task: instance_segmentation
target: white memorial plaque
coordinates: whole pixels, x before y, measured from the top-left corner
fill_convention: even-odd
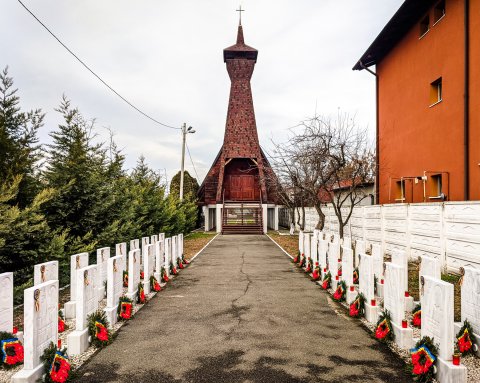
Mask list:
[[[107,268],[107,276],[108,280],[107,287],[107,307],[112,308],[117,306],[120,298],[123,294],[123,273],[124,265],[126,258],[124,255],[119,255],[108,259]]]
[[[461,290],[461,317],[462,323],[467,319],[471,324],[475,334],[480,335],[480,270],[464,267],[465,273]]]
[[[160,233],[159,236],[159,241],[165,241],[165,233]]]
[[[173,236],[171,240],[171,255],[174,268],[175,267],[177,267],[178,248],[178,244],[177,243],[178,239],[177,236]]]
[[[108,260],[110,257],[110,247],[105,247],[97,250],[97,276],[98,280],[97,282],[98,298],[100,302],[103,298],[105,293],[104,284],[107,280],[107,268]]]
[[[150,244],[156,244],[154,243],[158,242],[158,235],[152,235],[150,238]]]
[[[351,248],[352,247],[343,247],[342,264],[342,278],[346,283],[347,287],[353,285],[353,252]]]
[[[89,256],[87,252],[71,255],[70,268],[70,301],[74,303],[77,295],[76,291],[77,281],[76,282],[77,275],[77,271],[88,266],[89,260]]]
[[[59,280],[45,282],[24,290],[24,370],[32,370],[41,365],[40,357],[52,341],[57,346],[58,332],[58,296]]]
[[[427,276],[423,277],[424,284],[421,288],[422,323],[421,332],[421,337],[428,336],[434,339],[434,343],[439,345],[439,357],[445,360],[451,360],[454,350],[454,343],[455,339],[454,328],[454,286],[450,283]]]
[[[333,280],[338,274],[338,260],[340,256],[340,246],[339,242],[330,242],[328,245],[328,268],[331,274]]]
[[[441,279],[441,272],[440,263],[437,258],[430,257],[422,255],[418,258],[420,259],[419,282],[419,286],[421,286],[420,281],[421,283],[421,276],[429,276],[437,279]]]
[[[88,324],[87,321],[87,317],[98,309],[98,305],[97,284],[99,280],[98,273],[98,265],[91,265],[77,270],[76,284],[77,282],[76,291],[76,331],[82,331],[87,328]]]
[[[127,254],[127,246],[126,242],[122,242],[124,243],[120,243],[116,244],[115,251],[115,256],[123,255],[126,256]]]
[[[359,254],[362,253],[366,253],[366,245],[364,241],[362,240],[357,240],[355,244],[355,266],[358,267],[359,263]]]
[[[326,268],[327,266],[327,259],[328,243],[326,240],[320,239],[319,242],[318,249],[319,263],[321,268]]]
[[[373,264],[373,260],[372,256],[365,254],[359,254],[360,259],[359,264],[359,290],[365,297],[368,303],[375,298],[374,289],[374,279]]]
[[[384,260],[381,248],[381,246],[377,244],[372,244],[372,248],[373,268],[374,274],[378,279],[379,282],[382,277],[383,279],[383,266]]]
[[[142,254],[142,258],[145,251],[146,246],[150,244],[150,237],[142,237],[141,244]],[[143,265],[143,260],[142,263]]]
[[[165,255],[165,265],[164,265],[166,272],[167,276],[170,277],[170,273],[171,253],[171,238],[166,238],[165,241],[164,251]]]
[[[317,262],[319,262],[318,257],[318,236],[319,235],[315,236],[316,235],[312,236],[310,250],[313,263],[314,267]]]
[[[130,251],[140,249],[140,241],[139,239],[135,239],[130,241]]]
[[[391,261],[392,263],[397,265],[403,267],[404,273],[404,280],[407,281],[405,285],[406,289],[405,291],[408,291],[408,262],[408,258],[405,251],[396,249],[392,249]]]
[[[350,248],[351,248],[351,237],[344,237],[343,240],[343,247]]]
[[[140,250],[136,249],[129,252],[128,267],[128,293],[131,300],[136,294],[138,289],[138,285],[140,282]]]
[[[48,281],[55,280],[59,280],[59,265],[58,261],[52,261],[43,263],[34,266],[34,286]]]
[[[304,253],[304,235],[303,231],[300,231],[299,234],[299,244],[298,248],[299,248],[300,255],[303,255]]]
[[[179,234],[178,235],[178,243],[179,253],[178,251],[179,257],[181,257],[183,260],[184,250],[184,246],[183,248],[184,242],[184,237],[183,233]]]
[[[311,242],[311,234],[307,234],[304,234],[304,250],[305,258],[307,261],[308,264],[308,261],[311,257],[311,248],[310,250]]]
[[[13,328],[13,285],[14,287],[13,278],[13,273],[9,272],[0,274],[0,332],[12,332]]]
[[[405,306],[405,292],[406,286],[404,276],[404,267],[390,262],[386,263],[384,294],[384,308],[390,312],[392,321],[398,325],[401,325],[402,320],[405,319],[405,314],[404,310]]]
[[[144,264],[143,262],[144,272],[144,288],[145,294],[149,294],[150,292],[150,276],[153,275],[155,262],[154,255],[155,244],[150,244],[146,245],[144,249],[145,253],[143,254],[143,258]]]

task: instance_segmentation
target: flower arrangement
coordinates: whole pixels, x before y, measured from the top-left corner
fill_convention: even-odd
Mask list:
[[[119,298],[119,302],[117,312],[119,319],[124,320],[128,320],[131,318],[132,312],[133,304],[132,300],[125,296],[123,296]]]
[[[180,270],[184,269],[184,266],[182,261],[181,258],[177,258],[177,266]]]
[[[111,342],[111,335],[108,329],[108,322],[106,314],[103,310],[97,310],[97,311],[88,316],[87,318],[89,334],[91,337],[93,345],[98,348],[103,348]]]
[[[142,282],[139,282],[137,290],[137,303],[142,304],[144,304],[146,301],[146,299],[143,284]]]
[[[185,265],[189,265],[191,263],[185,258],[184,254],[182,254],[181,259],[182,259],[182,263]]]
[[[342,267],[341,265],[338,269],[338,276],[342,276]]]
[[[354,269],[353,274],[353,282],[354,284],[358,284],[359,282],[359,272],[358,267]]]
[[[23,363],[24,357],[24,350],[23,346],[19,340],[12,333],[6,332],[0,332],[0,349],[1,361],[0,366],[8,369],[14,367],[19,364]]]
[[[334,301],[340,302],[346,299],[345,298],[345,297],[347,289],[346,282],[344,281],[340,281],[337,286],[337,288],[332,297]]]
[[[463,355],[471,353],[471,354],[475,354],[475,349],[474,345],[476,344],[476,339],[473,333],[473,330],[470,323],[466,319],[462,327],[457,335],[457,345],[459,352]]]
[[[178,275],[178,272],[176,268],[173,263],[172,261],[170,264],[170,273],[175,276]]]
[[[300,258],[301,254],[299,250],[298,253],[293,259],[292,261],[295,265],[296,264],[300,261]]]
[[[413,349],[411,349],[411,361],[408,366],[408,369],[412,375],[414,381],[424,383],[433,381],[435,370],[434,365],[438,351],[433,339],[429,337],[424,337],[418,341]]]
[[[305,272],[308,274],[312,272],[313,268],[313,260],[310,258],[309,257],[307,264],[307,266]]]
[[[322,283],[322,287],[325,291],[326,290],[331,287],[331,274],[329,270],[325,275],[323,280]]]
[[[360,292],[350,306],[349,311],[350,318],[351,317],[357,318],[364,315],[365,301],[365,296],[361,293]]]
[[[125,271],[124,269],[123,274],[123,287],[128,287],[128,271]]]
[[[60,310],[58,310],[58,333],[60,333],[64,332],[67,328],[64,318],[63,312]]]
[[[414,309],[412,313],[412,320],[411,322],[412,326],[419,328],[421,328],[421,305],[419,304],[417,304]]]
[[[161,290],[161,287],[158,281],[157,280],[154,275],[151,275],[150,278],[150,287],[153,291],[157,292]]]
[[[314,272],[313,270],[312,277],[314,281],[318,281],[320,279],[321,275],[319,264],[320,263],[316,262]]]
[[[71,367],[66,354],[66,349],[61,350],[56,347],[52,341],[48,348],[44,352],[40,358],[43,363],[45,373],[43,377],[43,382],[50,383],[63,383],[71,381],[70,372]]]
[[[378,279],[377,275],[374,275],[374,291],[376,295],[378,291],[377,292]]]
[[[140,271],[140,279],[142,279],[143,281],[145,274],[144,276],[144,271]]]
[[[306,265],[306,259],[304,255],[305,254],[302,254],[300,260],[299,264],[297,265],[301,268],[304,268]]]
[[[168,276],[167,275],[165,267],[162,266],[161,269],[161,279],[163,283],[167,283],[169,280]]]
[[[394,335],[392,326],[390,313],[386,309],[380,316],[377,322],[375,333],[375,337],[379,340],[383,342],[390,341],[394,341]]]

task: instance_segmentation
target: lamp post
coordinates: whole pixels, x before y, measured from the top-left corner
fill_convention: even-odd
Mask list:
[[[185,156],[186,136],[187,134],[191,134],[195,133],[195,131],[190,125],[187,129],[185,122],[181,127],[182,133],[182,153],[181,168],[180,189],[180,196],[179,194],[180,201],[183,201],[184,187],[184,168]]]

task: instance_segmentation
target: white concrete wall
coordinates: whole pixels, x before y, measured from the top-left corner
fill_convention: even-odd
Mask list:
[[[393,249],[401,249],[406,251],[410,258],[417,259],[421,254],[440,259],[443,270],[456,272],[462,266],[469,266],[480,269],[480,202],[446,202],[442,203],[399,204],[364,206],[359,206],[355,208],[351,218],[345,229],[345,235],[366,241],[367,245],[374,243],[380,244],[385,253],[390,254]],[[324,212],[326,216],[325,229],[333,232],[338,233],[338,222],[332,207],[325,207]],[[306,208],[306,231],[313,231],[318,220],[315,208]]]

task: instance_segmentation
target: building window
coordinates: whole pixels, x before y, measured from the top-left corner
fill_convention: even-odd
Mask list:
[[[421,20],[420,25],[420,37],[424,36],[429,30],[429,16],[427,15]]]
[[[398,202],[404,202],[405,200],[405,181],[403,180],[396,182],[395,195],[395,201]]]
[[[442,181],[442,174],[435,174],[430,177],[430,183],[429,181],[430,186],[429,188],[430,194],[429,199],[433,199],[444,200],[445,196],[443,192]]]
[[[441,20],[444,17],[446,13],[445,2],[446,4],[445,0],[441,0],[434,8],[434,24]]]
[[[442,83],[442,79],[441,77],[436,80],[430,84],[430,106],[432,106],[442,101],[443,94]]]

